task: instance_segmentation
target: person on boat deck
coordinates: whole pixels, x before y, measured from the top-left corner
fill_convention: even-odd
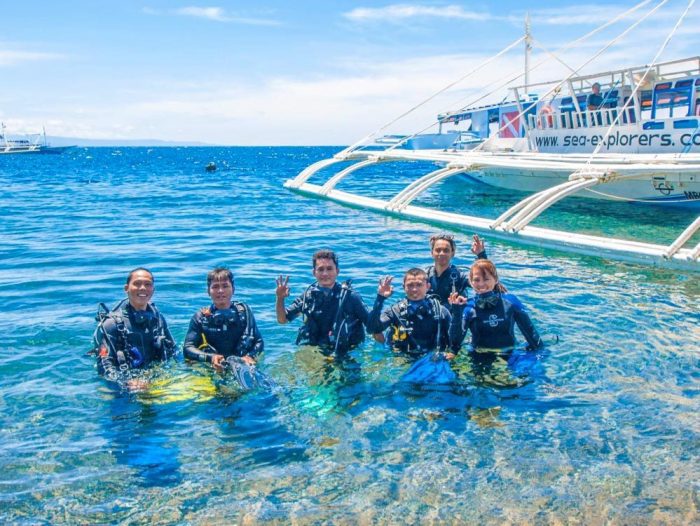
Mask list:
[[[467,298],[467,291],[470,286],[468,271],[460,269],[452,263],[456,250],[456,245],[453,234],[437,234],[430,237],[431,254],[435,264],[430,266],[426,270],[430,287],[428,295],[437,296],[442,305],[449,306],[448,299],[451,293],[455,292]],[[471,248],[472,253],[476,255],[478,259],[487,259],[484,241],[475,233]]]
[[[302,315],[303,323],[295,343],[319,346],[324,354],[329,355],[344,353],[364,341],[368,317],[368,310],[359,294],[350,288],[349,281],[342,284],[337,282],[339,271],[337,255],[332,250],[319,250],[313,254],[312,261],[313,275],[316,279],[289,307],[285,307],[285,299],[290,295],[289,276],[279,276],[276,281],[276,315],[278,323],[285,324]]]
[[[601,85],[597,82],[592,85],[592,92],[587,97],[587,109],[591,111],[599,110],[603,102],[603,98],[600,92]]]
[[[153,274],[147,269],[140,267],[129,272],[124,289],[128,296],[108,312],[98,312],[98,325],[94,335],[94,339],[98,371],[107,380],[133,391],[143,390],[149,385],[145,380],[134,377],[134,370],[144,368],[153,362],[167,360],[175,354],[176,346],[165,319],[151,301],[155,289]]]
[[[417,358],[430,351],[437,350],[443,351],[447,359],[454,359],[454,352],[450,350],[449,328],[451,321],[451,315],[448,309],[442,305],[437,297],[427,295],[431,287],[426,271],[418,268],[412,268],[405,273],[403,283],[406,297],[387,309],[382,310],[385,300],[393,294],[392,276],[387,276],[380,279],[376,299],[372,310],[369,315],[368,330],[374,333],[379,333],[388,329],[386,338],[394,351],[404,353],[412,357]]]
[[[451,307],[453,322],[450,328],[450,337],[453,345],[459,348],[468,330],[471,334],[470,350],[482,348],[497,349],[509,351],[518,344],[513,330],[516,324],[527,341],[529,350],[535,350],[542,347],[543,343],[523,305],[515,295],[508,293],[505,287],[500,283],[495,265],[490,260],[480,259],[473,264],[470,270],[470,281],[477,295],[469,300],[455,292],[451,294],[449,300]]]
[[[251,310],[245,303],[232,301],[235,290],[233,273],[227,267],[216,267],[207,274],[207,291],[213,303],[208,307],[203,308],[196,312],[191,319],[184,343],[184,358],[210,363],[216,370],[222,370],[226,357],[239,356],[248,365],[255,365],[257,356],[264,351],[264,343]]]

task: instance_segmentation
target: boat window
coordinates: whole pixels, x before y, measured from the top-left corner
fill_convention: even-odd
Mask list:
[[[652,118],[670,118],[682,116],[688,116],[692,114],[691,101],[692,87],[694,83],[694,79],[683,79],[675,82],[675,87],[672,82],[666,82],[657,84],[654,89],[654,102],[652,110]]]

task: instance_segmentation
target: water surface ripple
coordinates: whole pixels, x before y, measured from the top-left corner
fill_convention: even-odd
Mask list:
[[[330,148],[89,148],[58,156],[0,157],[0,332],[5,337],[0,364],[0,522],[15,524],[197,524],[266,523],[669,524],[697,524],[700,445],[699,281],[696,277],[490,241],[487,248],[508,287],[524,301],[541,331],[561,339],[535,367],[521,374],[498,362],[482,364],[461,356],[455,365],[461,383],[453,389],[417,389],[397,382],[409,364],[374,343],[365,343],[344,363],[328,363],[312,349],[294,347],[296,325],[276,326],[274,312],[274,276],[287,273],[295,296],[311,281],[311,254],[319,247],[331,247],[340,254],[341,278],[350,278],[369,304],[373,300],[379,276],[430,263],[426,238],[440,226],[401,220],[290,193],[281,184],[309,164],[337,151]],[[205,273],[216,264],[228,264],[236,273],[236,297],[252,305],[267,346],[262,368],[279,383],[274,393],[240,393],[207,369],[176,362],[150,371],[161,391],[130,397],[111,391],[97,376],[87,352],[97,303],[120,300],[126,271],[143,264],[156,272],[156,301],[180,342],[193,311],[207,304]],[[660,224],[658,210],[617,204],[606,207],[572,199],[539,222],[608,236],[614,231],[648,240],[670,241],[691,221],[686,212],[669,212]],[[472,186],[457,178],[445,181],[419,198],[423,204],[495,217],[520,196]],[[339,188],[389,197],[431,166],[408,165],[399,174],[382,165],[344,180]],[[458,231],[458,262],[469,265],[468,232]],[[214,174],[203,169],[210,160],[220,167]]]

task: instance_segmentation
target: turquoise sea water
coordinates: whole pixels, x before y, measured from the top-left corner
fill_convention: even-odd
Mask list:
[[[523,370],[458,358],[459,385],[451,389],[414,388],[397,383],[409,364],[369,341],[345,363],[328,363],[313,349],[294,346],[297,324],[278,326],[274,314],[274,277],[287,273],[295,296],[312,280],[310,258],[315,249],[328,246],[340,253],[341,279],[350,278],[369,304],[373,300],[379,276],[430,263],[427,237],[440,227],[400,220],[290,193],[281,184],[309,164],[337,151],[331,148],[79,148],[60,156],[0,157],[0,332],[4,338],[0,359],[0,522],[14,524],[199,524],[268,523],[671,524],[699,522],[700,441],[699,276],[675,273],[487,241],[489,256],[498,264],[502,280],[528,307],[540,331],[561,338],[539,362]],[[193,311],[207,304],[205,272],[223,262],[236,273],[236,297],[252,306],[267,346],[262,368],[279,383],[274,393],[240,393],[211,371],[177,362],[152,370],[157,389],[135,397],[113,392],[97,376],[88,350],[98,301],[112,304],[122,298],[125,275],[135,265],[151,267],[157,279],[154,299],[180,342]],[[670,240],[693,219],[684,212],[669,212],[661,222],[659,210],[582,202],[559,207],[539,224],[576,225],[586,231],[607,233],[617,230],[649,240]],[[423,203],[461,210],[467,205],[494,217],[518,197],[450,180],[420,198]],[[341,187],[370,195],[390,195],[431,166],[408,166],[398,174],[386,166],[343,182]],[[469,264],[468,232],[457,232],[459,263]],[[221,168],[211,175],[203,170],[211,160]]]

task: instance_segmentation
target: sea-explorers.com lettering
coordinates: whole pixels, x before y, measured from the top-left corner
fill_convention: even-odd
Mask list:
[[[622,133],[618,131],[607,136],[601,135],[566,135],[562,137],[554,136],[539,136],[535,138],[536,146],[541,147],[559,147],[559,139],[562,139],[561,147],[583,147],[590,146],[594,148],[602,144],[607,149],[619,146],[625,147],[629,146],[650,147],[658,146],[665,147],[677,146],[671,133],[648,133],[634,134]],[[681,147],[696,146],[700,147],[700,133],[684,133],[678,139]]]

